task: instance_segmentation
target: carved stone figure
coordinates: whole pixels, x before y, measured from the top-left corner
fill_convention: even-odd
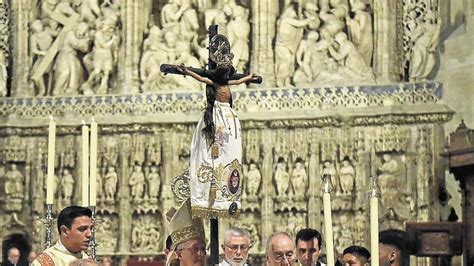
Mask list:
[[[99,1],[97,0],[82,0],[81,3],[82,1],[80,8],[80,20],[87,22],[91,24],[95,23],[96,19],[101,15],[101,11],[99,5]]]
[[[291,183],[295,197],[298,198],[303,199],[306,193],[307,183],[308,178],[304,162],[301,158],[297,158],[295,162],[295,166],[292,172],[291,177]]]
[[[282,157],[278,161],[274,175],[274,180],[275,180],[277,196],[281,197],[285,196],[288,190],[290,181],[290,177],[289,174],[286,169],[286,163]]]
[[[66,17],[70,17],[72,14],[76,13],[74,9],[70,5],[69,1],[49,0],[44,0],[46,1],[42,1],[40,8],[41,9],[40,16],[41,19],[48,18],[52,18],[53,11],[54,12],[60,14]]]
[[[105,19],[95,34],[94,42],[93,61],[93,70],[88,79],[84,91],[85,94],[94,94],[93,86],[98,78],[100,80],[100,84],[95,91],[96,94],[106,94],[109,90],[109,81],[110,75],[117,61],[118,55],[119,38],[116,34],[115,29],[115,25],[109,25],[114,22],[107,23]]]
[[[159,69],[160,65],[168,59],[167,54],[162,43],[163,42],[162,31],[157,27],[155,26],[150,29],[148,38],[144,42],[144,52],[141,60],[140,67],[140,77],[143,83],[143,87],[142,87],[144,91],[155,91],[159,90],[162,86],[164,82],[164,78],[162,74]]]
[[[154,165],[150,167],[150,172],[146,175],[146,179],[148,186],[148,194],[151,199],[156,199],[159,195],[160,188],[161,184],[161,179],[158,173],[158,166]]]
[[[260,171],[257,167],[256,163],[252,162],[251,162],[249,166],[249,170],[246,175],[247,185],[247,194],[249,198],[258,198],[259,190],[262,179],[262,177]]]
[[[5,52],[1,49],[0,50],[0,97],[5,97],[7,94],[7,61],[5,56]]]
[[[327,45],[326,49],[321,49],[322,47],[317,43],[319,36],[316,31],[311,31],[308,35],[306,40],[302,40],[297,51],[296,56],[296,60],[298,64],[298,67],[294,75],[293,80],[296,85],[305,85],[311,82],[317,78],[322,69],[321,67],[325,64],[320,51],[324,50],[327,54]]]
[[[23,175],[18,169],[16,164],[14,163],[13,162],[10,166],[10,170],[9,170],[4,174],[5,184],[5,195],[7,198],[18,199],[23,199],[24,197],[24,179],[25,179]]]
[[[410,80],[414,82],[419,81],[426,80],[431,72],[435,65],[435,55],[440,39],[441,23],[437,21],[435,14],[431,11],[425,13],[424,22],[417,27],[412,38],[414,42],[410,58],[410,68],[409,70]]]
[[[378,170],[380,171],[379,178],[379,185],[383,195],[386,192],[392,191],[396,190],[397,186],[397,181],[399,173],[399,169],[400,169],[398,162],[393,158],[391,154],[384,154],[383,156],[383,160],[384,162]]]
[[[129,185],[131,188],[131,197],[132,195],[134,201],[142,199],[145,187],[145,177],[143,172],[142,171],[142,167],[139,165],[135,165],[129,179]]]
[[[132,235],[132,251],[138,251],[142,252],[147,251],[155,251],[155,252],[159,250],[160,241],[161,237],[160,229],[160,225],[149,216],[141,216],[140,219],[135,220],[133,224]]]
[[[43,96],[47,94],[45,81],[43,75],[36,78],[33,77],[33,73],[35,73],[39,67],[44,57],[47,53],[51,46],[53,42],[53,38],[48,32],[44,30],[43,23],[39,20],[35,20],[31,25],[32,32],[33,32],[30,38],[30,46],[32,55],[36,58],[33,65],[31,73],[32,73],[32,80],[37,90],[37,95]],[[46,68],[45,72],[49,72],[51,68],[51,64]]]
[[[187,8],[188,7],[180,4],[180,0],[170,0],[169,3],[165,4],[162,9],[161,12],[161,26],[164,28],[171,28],[177,25],[178,24],[180,19],[184,12]]]
[[[100,223],[96,227],[96,238],[102,250],[112,251],[116,251],[115,250],[117,243],[117,238],[115,237],[115,233],[117,229],[112,219],[106,216],[103,216],[98,219],[100,219]]]
[[[60,95],[69,94],[74,95],[78,94],[79,88],[83,81],[83,74],[84,70],[80,60],[77,56],[77,51],[86,52],[89,48],[88,27],[86,23],[79,23],[76,28],[68,32],[66,36],[63,44],[61,47],[54,66],[54,84],[53,95]]]
[[[64,169],[61,178],[61,198],[66,202],[70,203],[72,199],[74,190],[74,187],[75,181],[72,175],[68,169]]]
[[[313,31],[318,29],[320,25],[321,22],[319,18],[318,11],[319,9],[316,3],[308,2],[304,7],[304,12],[303,10],[304,17],[310,19],[311,21],[307,26],[308,29]]]
[[[347,20],[347,24],[349,31],[349,35],[351,40],[362,55],[366,64],[370,67],[373,49],[373,41],[372,20],[371,16],[366,10],[366,4],[361,0],[357,0],[352,6],[352,10],[355,14],[354,18]]]
[[[354,188],[355,180],[355,170],[348,159],[344,159],[342,162],[342,165],[339,171],[339,177],[341,185],[341,190],[342,194],[351,194]]]
[[[232,17],[231,21],[227,24],[227,36],[229,41],[231,45],[231,49],[234,56],[233,60],[236,70],[243,72],[245,67],[249,60],[249,44],[250,24],[248,21],[248,12],[244,7],[237,6],[232,13]]]
[[[114,167],[109,165],[107,173],[104,178],[105,182],[105,197],[106,201],[111,201],[115,200],[115,198],[117,187],[118,177]]]
[[[374,80],[374,75],[371,68],[366,64],[362,55],[356,48],[354,44],[347,39],[347,35],[343,32],[339,32],[335,37],[336,42],[339,44],[339,49],[336,51],[334,47],[330,45],[329,49],[331,56],[337,60],[342,67],[343,65],[342,71],[346,74],[348,78],[361,81],[370,81]]]
[[[295,70],[294,66],[296,57],[295,57],[298,46],[303,36],[304,27],[312,20],[310,19],[299,20],[293,6],[291,5],[285,8],[277,23],[277,32],[275,46],[275,74],[278,87],[291,86],[290,82]]]

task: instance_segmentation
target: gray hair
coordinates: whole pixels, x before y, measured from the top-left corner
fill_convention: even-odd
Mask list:
[[[250,235],[248,231],[244,229],[240,228],[229,228],[224,234],[224,242],[228,241],[229,240],[231,236],[238,237],[246,237],[250,244]]]
[[[268,239],[266,243],[266,254],[268,255],[271,250],[272,246],[272,242],[275,237],[280,236],[286,236],[292,243],[293,241],[293,240],[291,236],[288,233],[284,232],[275,232],[277,233],[273,233]]]
[[[18,251],[19,254],[20,252],[20,250],[16,247],[10,247],[12,248],[8,249],[7,254],[9,257],[13,251]]]

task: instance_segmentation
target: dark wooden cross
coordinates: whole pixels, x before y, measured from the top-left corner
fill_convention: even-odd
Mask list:
[[[218,218],[211,218],[210,221],[210,264],[215,265],[219,264],[219,245],[218,222]],[[217,68],[217,63],[212,59],[210,46],[208,47],[209,53],[207,69],[203,69],[191,67],[186,68],[190,70],[203,77],[210,78],[210,70]],[[160,71],[166,74],[172,74],[185,75],[178,70],[179,66],[170,64],[162,64],[160,67]],[[212,45],[212,40],[214,36],[218,35],[218,25],[211,25],[208,30],[209,40],[209,44]],[[247,74],[239,73],[234,73],[230,78],[230,80],[237,80],[247,76]],[[261,76],[256,76],[250,80],[249,83],[261,84],[263,80]]]

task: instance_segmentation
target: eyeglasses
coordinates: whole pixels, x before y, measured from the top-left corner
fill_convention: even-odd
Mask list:
[[[273,259],[278,262],[281,262],[285,260],[285,259],[289,261],[294,259],[295,257],[295,253],[292,251],[285,253],[276,253],[273,255]]]
[[[250,245],[251,246],[245,245],[231,245],[225,244],[223,245],[232,251],[235,252],[240,249],[243,252],[245,252],[249,250],[252,246]]]

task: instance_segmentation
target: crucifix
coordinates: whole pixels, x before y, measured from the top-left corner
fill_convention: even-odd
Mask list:
[[[218,25],[211,25],[208,32],[209,38],[209,56],[207,69],[196,68],[179,65],[162,64],[159,69],[166,74],[172,74],[189,75],[199,81],[206,83],[206,97],[208,102],[204,116],[198,123],[193,139],[193,147],[191,154],[189,174],[190,178],[189,186],[195,186],[190,194],[193,213],[201,217],[208,217],[210,221],[210,264],[214,265],[219,263],[218,217],[231,217],[241,209],[240,198],[242,191],[242,155],[240,123],[231,107],[231,96],[228,86],[244,83],[262,83],[262,77],[254,75],[235,73],[232,64],[233,55],[230,50],[230,44],[226,37],[218,33]],[[219,202],[218,208],[214,203]]]

